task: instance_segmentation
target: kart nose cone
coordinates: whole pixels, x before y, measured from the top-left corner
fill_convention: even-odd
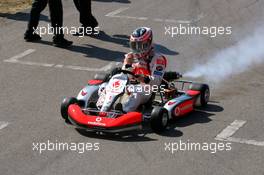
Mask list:
[[[106,117],[107,115],[107,113],[105,112],[100,112],[99,115],[101,117]]]

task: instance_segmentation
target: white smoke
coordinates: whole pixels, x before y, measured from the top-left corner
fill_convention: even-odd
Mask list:
[[[240,41],[236,44],[228,48],[221,51],[214,56],[209,61],[202,65],[197,65],[190,71],[185,73],[184,76],[189,77],[195,78],[202,77],[210,81],[218,82],[227,78],[231,75],[238,74],[248,70],[252,66],[264,62],[264,32],[263,27],[254,32],[248,37]]]

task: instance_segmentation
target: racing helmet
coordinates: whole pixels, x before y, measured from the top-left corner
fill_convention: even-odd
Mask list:
[[[145,57],[150,51],[152,49],[152,45],[153,37],[152,29],[147,27],[140,27],[136,29],[135,29],[131,35],[130,38],[130,47],[133,53],[134,54],[141,57]]]

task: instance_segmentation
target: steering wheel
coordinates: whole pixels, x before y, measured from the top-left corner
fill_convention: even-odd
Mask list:
[[[140,77],[138,76],[140,75],[137,75],[134,73],[128,70],[122,69],[121,69],[116,72],[121,73],[122,73],[131,75],[135,77],[136,78]]]
[[[123,69],[119,69],[115,71],[115,74],[120,73],[128,74],[131,75],[137,79],[138,78],[141,76],[142,76],[142,75],[136,74],[128,70]],[[150,81],[150,78],[147,76],[143,75],[144,77],[142,78],[144,78],[144,82],[147,83],[151,82]]]

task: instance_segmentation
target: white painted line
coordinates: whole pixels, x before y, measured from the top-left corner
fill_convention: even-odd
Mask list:
[[[246,121],[240,120],[236,120],[233,122],[228,126],[220,133],[216,136],[216,138],[225,140],[226,139],[230,137],[241,127],[246,123]]]
[[[25,51],[8,59],[4,60],[3,61],[3,62],[14,63],[26,65],[35,66],[50,67],[51,67],[55,64],[40,63],[28,61],[24,61],[18,60],[36,51],[35,49],[29,49]]]
[[[241,143],[252,145],[259,146],[264,146],[264,141],[249,140],[247,139],[239,138],[229,137],[227,140],[227,141]]]
[[[8,126],[10,124],[8,122],[0,121],[0,130]]]
[[[192,19],[191,21],[185,20],[176,20],[178,21],[167,20],[167,22],[175,23],[186,24],[191,24],[192,23]]]
[[[202,13],[198,15],[197,18],[192,20],[192,23],[195,23],[199,21],[206,16],[204,15],[206,14]]]
[[[66,66],[62,66],[65,68],[74,70],[87,71],[99,71],[102,69],[98,68],[94,68],[84,67],[79,66],[65,65]]]
[[[177,23],[179,21],[171,19],[170,19],[166,19],[163,21],[170,23]]]
[[[120,8],[105,15],[105,16],[114,17],[118,14],[130,8],[128,7],[123,7],[121,8]]]
[[[67,65],[63,65],[57,64],[59,65],[47,63],[40,63],[28,61],[12,60],[4,60],[4,62],[19,64],[24,65],[33,66],[48,67],[52,67],[61,69],[62,68],[75,70],[86,71],[90,71],[94,72],[99,71],[97,72],[107,71],[111,69],[114,65],[113,62],[110,63],[103,67],[99,68],[92,68],[79,66]]]
[[[128,19],[139,20],[146,20],[149,18],[145,17],[140,17],[126,16],[111,16],[109,17],[118,18]]]
[[[236,120],[233,122],[228,126],[214,138],[217,140],[223,141],[227,141],[232,142],[245,144],[257,146],[264,146],[264,141],[259,141],[247,139],[241,138],[230,137],[235,134],[236,131],[243,126],[246,122],[247,121],[240,120]]]
[[[65,66],[63,65],[56,65],[53,67],[58,68],[63,68]]]
[[[159,22],[163,22],[165,20],[157,18],[156,18],[152,20],[155,20],[153,21]]]
[[[136,19],[141,20],[147,20],[149,18],[145,17],[139,17]]]
[[[24,65],[35,66],[47,67],[51,67],[55,65],[54,64],[44,63],[40,63],[28,61],[13,60],[3,60],[6,62],[11,63],[15,63]]]
[[[28,50],[15,56],[5,60],[3,60],[3,62],[19,64],[23,65],[36,66],[46,67],[63,68],[75,70],[86,71],[102,72],[107,71],[114,67],[116,65],[120,64],[113,61],[114,62],[111,62],[105,66],[104,66],[100,68],[92,68],[79,66],[67,65],[58,64],[46,63],[41,63],[29,61],[23,61],[18,59],[26,56],[36,51],[33,49],[28,49]]]
[[[4,60],[4,62],[13,61],[17,61],[17,60],[26,56],[36,51],[35,49],[29,49],[25,51],[24,52],[14,56],[6,60]]]
[[[65,65],[59,65],[53,66],[56,68],[63,68],[75,70],[86,71],[101,72],[105,72],[109,70],[114,67],[115,63],[116,65],[118,64],[114,62],[110,62],[110,63],[105,66],[104,66],[100,68],[95,68],[83,67],[79,66]]]
[[[122,15],[116,15],[130,8],[126,7],[123,7],[121,8],[120,8],[105,15],[105,16],[115,18],[131,19],[136,20],[147,20],[150,18],[146,17],[138,17]],[[197,18],[195,18],[191,20],[182,20],[166,19],[159,19],[161,18],[149,19],[156,22],[160,22],[175,23],[188,24],[195,23],[199,21],[203,18],[204,18],[204,14],[202,13],[198,15]]]

